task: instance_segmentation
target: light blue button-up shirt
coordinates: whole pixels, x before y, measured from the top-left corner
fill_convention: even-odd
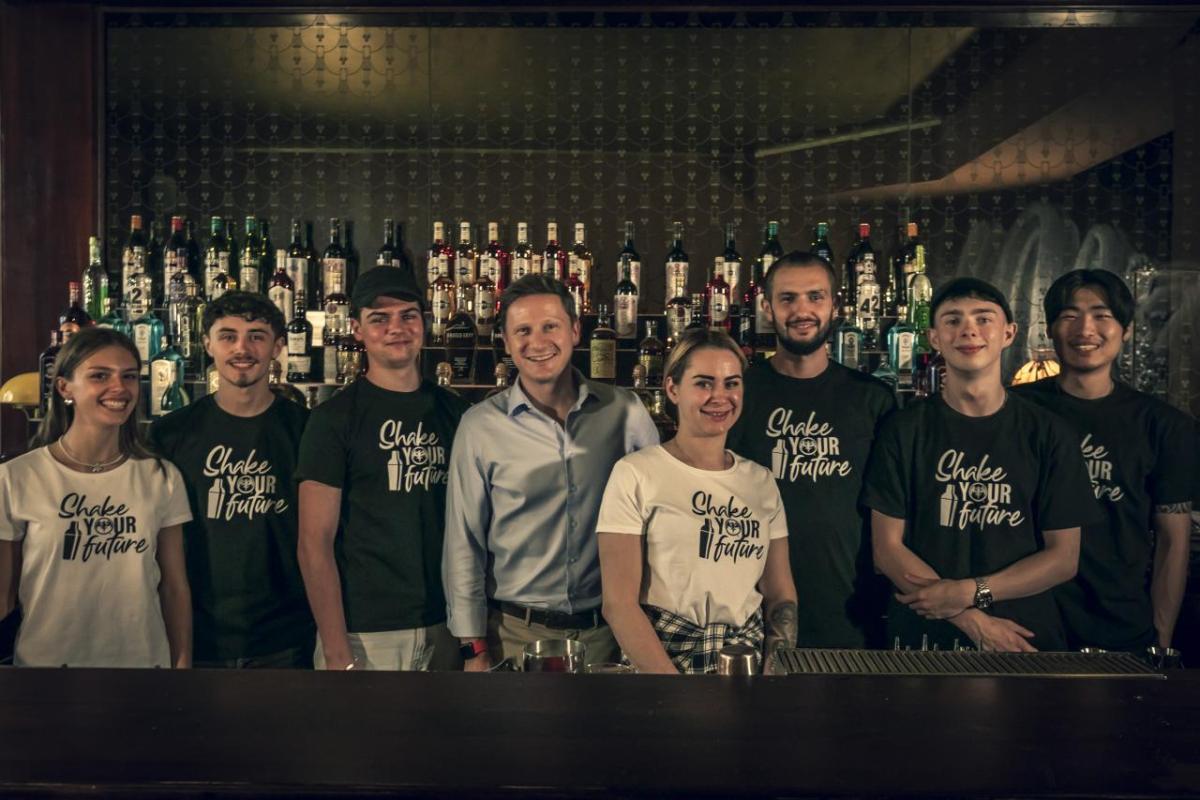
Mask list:
[[[590,381],[576,371],[579,396],[562,425],[536,408],[518,383],[470,408],[459,423],[451,454],[443,560],[443,576],[451,633],[462,638],[486,636],[487,600],[514,602],[532,608],[573,613],[598,608],[602,601],[596,525],[601,500],[613,465],[628,453],[659,442],[657,431],[641,401],[628,390]]]

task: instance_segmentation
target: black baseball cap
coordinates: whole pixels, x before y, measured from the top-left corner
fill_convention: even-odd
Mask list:
[[[1013,322],[1013,316],[1009,303],[1001,291],[991,284],[981,279],[970,277],[958,277],[941,286],[934,294],[931,302],[930,315],[930,320],[936,320],[936,313],[939,306],[946,301],[964,298],[973,298],[994,303],[1000,307],[1004,313],[1007,323]]]
[[[351,299],[351,314],[355,316],[364,308],[371,306],[379,296],[384,296],[416,302],[424,312],[425,300],[424,294],[418,286],[411,269],[385,266],[376,266],[362,273],[355,282]]]

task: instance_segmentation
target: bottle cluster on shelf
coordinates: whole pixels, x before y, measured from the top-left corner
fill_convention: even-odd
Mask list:
[[[43,361],[57,351],[55,342],[92,321],[125,331],[138,346],[151,387],[149,409],[153,415],[187,402],[186,379],[213,386],[214,369],[206,369],[200,323],[206,304],[235,288],[263,294],[279,308],[287,324],[286,349],[277,378],[290,384],[342,384],[356,377],[365,366],[363,348],[349,330],[349,297],[360,267],[351,220],[330,219],[328,244],[318,255],[311,221],[292,219],[287,247],[272,246],[269,220],[246,215],[239,242],[231,219],[212,216],[205,246],[197,240],[192,222],[173,215],[164,241],[157,222],[147,228],[141,215],[132,215],[118,273],[110,274],[103,264],[99,239],[91,237],[88,262],[79,281],[70,283],[68,306]],[[689,292],[692,260],[684,247],[684,224],[675,221],[671,244],[664,261],[663,313],[648,313],[642,298],[643,264],[635,243],[635,224],[626,221],[624,240],[615,263],[617,282],[611,300],[594,292],[595,262],[584,223],[574,223],[572,244],[560,243],[557,221],[545,222],[545,246],[534,248],[528,222],[517,222],[515,246],[502,241],[500,223],[488,222],[486,242],[476,240],[471,222],[458,222],[457,243],[451,243],[445,222],[435,221],[422,279],[426,286],[427,334],[435,365],[445,360],[452,383],[477,385],[475,352],[482,346],[495,352],[494,364],[508,362],[496,322],[503,288],[527,274],[548,274],[560,280],[573,298],[578,315],[587,321],[590,375],[598,379],[628,383],[627,373],[617,374],[616,349],[636,351],[648,386],[661,386],[661,359],[686,328],[701,325],[730,331],[750,357],[775,348],[774,328],[761,301],[765,275],[785,252],[776,220],[764,225],[762,245],[747,269],[737,247],[732,224],[725,226],[725,250],[711,259],[702,291]],[[930,392],[933,356],[924,337],[932,291],[916,224],[909,223],[888,269],[870,239],[870,224],[861,223],[837,282],[835,303],[840,318],[830,337],[830,353],[842,364],[877,374],[899,390]],[[374,264],[413,269],[397,226],[388,218]],[[827,222],[818,222],[807,249],[835,264]]]

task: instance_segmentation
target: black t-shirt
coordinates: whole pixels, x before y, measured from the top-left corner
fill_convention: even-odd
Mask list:
[[[460,397],[425,381],[415,392],[386,391],[363,377],[314,410],[304,436],[296,479],[316,481],[342,490],[340,528],[335,543],[347,628],[351,633],[423,628],[446,620],[446,607],[441,576],[441,565],[449,455],[455,431],[468,404]]]
[[[149,433],[157,449],[180,469],[187,487],[194,520],[184,525],[185,555],[192,597],[194,650],[196,661],[227,660],[265,655],[312,644],[314,626],[297,562],[297,500],[293,474],[308,412],[305,408],[277,396],[267,410],[255,417],[240,417],[223,412],[212,394],[155,422]]]
[[[938,396],[915,402],[885,421],[870,458],[863,494],[863,504],[885,515],[906,520],[904,543],[943,578],[960,579],[990,575],[1044,548],[1043,531],[1079,527],[1097,518],[1099,513],[1079,448],[1079,439],[1059,417],[1010,392],[1001,410],[987,417],[967,417],[952,409]],[[1031,643],[1040,650],[1062,650],[1067,646],[1053,592],[1048,591],[1030,597],[995,602],[990,613],[1018,622],[1036,634]],[[888,611],[888,640],[899,637],[903,646],[920,646],[922,633],[945,649],[956,639],[967,644],[967,636],[947,621],[926,621],[893,598]]]
[[[1054,377],[1016,388],[1018,394],[1060,415],[1078,433],[1095,495],[1104,512],[1103,521],[1084,527],[1079,570],[1074,580],[1055,588],[1071,647],[1092,646],[1115,650],[1139,650],[1154,642],[1153,612],[1147,583],[1153,552],[1152,521],[1155,506],[1187,502],[1192,498],[1197,459],[1192,418],[1163,402],[1118,382],[1107,397],[1092,400],[1076,398],[1062,391]]]
[[[798,645],[808,647],[861,647],[879,644],[887,585],[873,573],[866,523],[857,503],[871,446],[882,418],[895,408],[894,396],[882,381],[833,362],[819,376],[805,380],[782,375],[768,363],[751,366],[746,372],[743,411],[729,438],[730,449],[772,470],[784,502],[789,528],[789,555],[798,597]]]

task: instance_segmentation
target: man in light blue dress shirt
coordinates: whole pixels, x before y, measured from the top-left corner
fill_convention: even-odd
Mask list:
[[[461,640],[466,671],[484,671],[503,658],[520,658],[523,645],[541,639],[578,639],[586,645],[586,663],[614,662],[620,655],[614,637],[601,616],[601,579],[595,526],[603,493],[613,465],[627,453],[659,443],[656,427],[639,399],[630,391],[590,380],[571,366],[571,356],[580,339],[580,325],[572,298],[562,283],[549,276],[529,275],[513,283],[502,295],[499,325],[519,375],[512,387],[471,407],[461,420],[451,453],[443,560],[443,576],[451,633]]]

